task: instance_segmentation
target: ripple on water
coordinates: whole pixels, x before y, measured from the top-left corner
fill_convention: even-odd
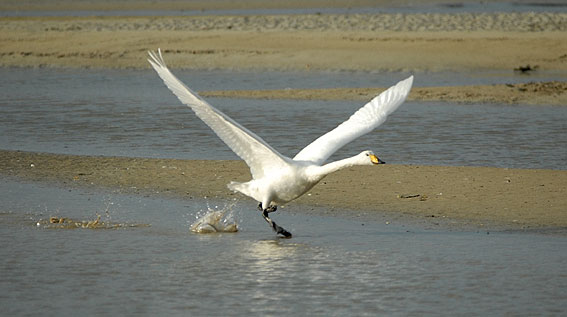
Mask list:
[[[47,185],[17,182],[1,179],[0,198],[2,202],[0,217],[0,238],[4,242],[0,252],[0,282],[4,291],[0,301],[7,315],[42,314],[55,311],[59,314],[72,314],[79,310],[100,314],[110,311],[120,311],[135,314],[170,314],[209,315],[213,306],[215,314],[381,315],[436,314],[447,311],[457,314],[527,314],[566,313],[567,307],[562,297],[567,286],[567,239],[563,236],[507,233],[449,232],[442,229],[429,230],[392,220],[388,226],[383,222],[353,220],[344,218],[305,215],[300,206],[289,205],[272,215],[294,233],[294,239],[278,239],[249,201],[182,200],[122,195],[118,193],[63,189]],[[97,213],[106,215],[105,208],[114,223],[148,223],[151,227],[110,230],[45,230],[36,226],[36,222],[55,211],[72,219],[92,219]],[[209,204],[215,212],[228,206],[238,219],[239,232],[228,234],[192,234],[189,229],[199,213],[207,214]]]
[[[108,71],[38,70],[22,69],[15,73],[7,69],[0,69],[0,89],[0,149],[93,155],[177,158],[186,159],[239,159],[236,155],[217,138],[211,130],[156,81],[155,74],[141,71]],[[331,159],[348,157],[365,149],[371,149],[383,156],[386,161],[399,164],[487,166],[517,168],[567,169],[567,134],[565,130],[567,107],[504,105],[460,105],[445,103],[406,102],[379,129],[352,142],[337,152]],[[210,102],[259,135],[284,155],[294,156],[300,148],[345,120],[361,106],[361,102],[341,101],[256,100],[211,98]],[[380,74],[332,73],[328,74],[280,73],[180,72],[180,77],[200,89],[245,89],[284,88],[291,84],[299,87],[340,85],[357,87],[370,85],[387,86],[408,74]],[[422,74],[422,82],[436,82],[441,85],[443,80],[460,78],[459,74],[436,75]],[[498,81],[486,75],[460,82]],[[105,92],[104,98],[100,98],[100,90]]]

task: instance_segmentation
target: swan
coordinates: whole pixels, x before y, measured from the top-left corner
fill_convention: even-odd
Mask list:
[[[282,155],[261,138],[208,103],[173,75],[167,67],[159,48],[157,52],[149,51],[149,62],[167,86],[180,101],[190,107],[198,117],[208,125],[228,147],[247,163],[250,169],[252,180],[242,183],[232,181],[227,185],[230,190],[241,193],[256,200],[263,217],[276,233],[291,239],[291,233],[275,223],[268,214],[277,210],[277,205],[286,203],[303,195],[327,175],[347,167],[358,165],[384,164],[372,151],[366,150],[352,157],[325,164],[326,160],[341,147],[359,137],[370,132],[384,122],[388,116],[404,102],[412,86],[413,76],[399,82],[377,96],[353,114],[349,119],[315,140],[292,158]]]

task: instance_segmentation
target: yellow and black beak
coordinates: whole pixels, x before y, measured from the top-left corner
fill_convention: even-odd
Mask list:
[[[376,155],[372,154],[371,153],[370,158],[372,163],[376,165],[379,164],[385,164],[385,162],[379,159]]]

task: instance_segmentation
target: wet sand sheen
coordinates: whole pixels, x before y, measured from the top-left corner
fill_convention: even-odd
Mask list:
[[[341,214],[346,209],[429,218],[433,222],[444,219],[456,226],[503,226],[507,228],[567,228],[567,171],[557,170],[534,170],[469,167],[384,165],[376,167],[350,168],[328,176],[310,192],[291,204],[325,207],[329,214]],[[124,193],[155,194],[177,197],[205,197],[230,198],[240,196],[229,191],[225,186],[230,180],[245,181],[250,178],[248,169],[243,161],[217,161],[78,156],[11,151],[0,151],[0,174],[28,180],[53,182],[66,186],[78,186],[112,188]]]

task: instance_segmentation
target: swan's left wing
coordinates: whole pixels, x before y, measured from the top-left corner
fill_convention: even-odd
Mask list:
[[[268,168],[277,168],[285,163],[286,158],[284,157],[258,136],[203,100],[198,94],[194,92],[171,73],[167,67],[159,50],[158,53],[153,52],[149,52],[151,59],[147,59],[169,89],[177,96],[180,101],[190,107],[200,119],[206,123],[234,152],[246,162],[249,167],[254,178],[261,178]]]
[[[331,131],[318,138],[298,153],[293,159],[299,161],[311,161],[317,164],[322,164],[335,152],[346,144],[363,135],[372,131],[386,120],[387,116],[396,110],[405,100],[408,95],[413,83],[413,75],[408,78],[399,82],[373,99],[357,111],[346,121],[341,124]]]

